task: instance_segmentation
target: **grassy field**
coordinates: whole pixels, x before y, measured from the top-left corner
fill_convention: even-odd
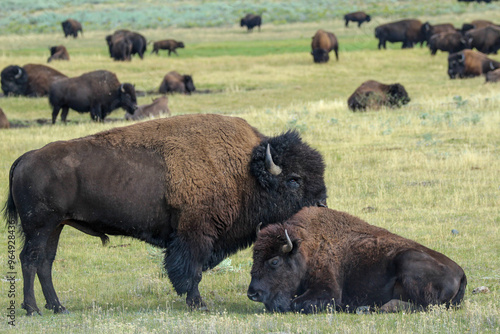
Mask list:
[[[134,58],[130,63],[114,62],[108,56],[104,38],[111,30],[86,31],[83,39],[64,39],[61,32],[0,35],[0,68],[13,64],[46,63],[49,45],[65,44],[71,55],[70,62],[54,62],[49,65],[72,77],[99,68],[115,72],[121,81],[136,84],[136,89],[146,91],[157,89],[164,75],[171,70],[192,74],[197,90],[212,90],[211,94],[169,95],[169,105],[173,115],[192,113],[217,113],[242,117],[267,135],[274,135],[290,128],[298,129],[305,140],[322,153],[327,165],[328,207],[348,212],[445,254],[464,268],[469,280],[463,306],[456,311],[437,307],[426,313],[357,315],[327,312],[316,315],[268,314],[262,305],[249,300],[245,295],[250,281],[251,248],[240,252],[205,274],[199,288],[210,312],[189,312],[183,297],[177,296],[168,279],[161,274],[159,250],[131,238],[111,237],[110,246],[102,247],[99,239],[88,236],[68,227],[63,231],[53,272],[55,286],[61,300],[71,313],[67,315],[54,315],[47,311],[42,316],[26,317],[19,306],[22,301],[22,281],[20,265],[16,268],[16,330],[25,333],[194,333],[259,333],[263,332],[304,333],[334,332],[339,333],[498,333],[500,329],[500,233],[500,93],[498,84],[484,84],[484,77],[465,80],[448,80],[446,54],[440,53],[432,57],[427,48],[401,50],[397,44],[379,52],[373,33],[374,26],[387,20],[380,18],[359,28],[344,28],[341,20],[264,25],[262,31],[249,34],[238,27],[146,29],[140,31],[150,40],[173,38],[184,41],[186,48],[177,50],[180,56],[146,55],[144,60]],[[123,120],[124,110],[115,110],[104,124],[91,122],[88,114],[69,113],[69,124],[45,125],[51,114],[47,98],[8,97],[0,99],[0,105],[15,128],[0,131],[0,204],[6,201],[9,167],[20,154],[53,141],[69,139],[128,124]],[[402,109],[353,113],[347,109],[347,97],[368,78],[387,83],[399,82],[405,86],[412,100]],[[321,65],[313,64],[310,53],[310,38],[319,27],[336,33],[340,46],[340,60]],[[500,22],[500,12],[489,11],[474,4],[469,12],[444,12],[437,16],[418,16],[419,11],[414,9],[415,17],[435,23],[450,22],[456,25],[479,18]],[[2,278],[7,272],[7,236],[0,240]],[[4,279],[0,285],[0,301],[5,315],[8,299],[8,286]],[[46,304],[37,280],[35,289],[39,308]],[[472,289],[486,285],[491,293],[473,294]],[[8,331],[7,317],[1,316],[0,332]],[[139,98],[139,104],[147,103],[155,94]]]

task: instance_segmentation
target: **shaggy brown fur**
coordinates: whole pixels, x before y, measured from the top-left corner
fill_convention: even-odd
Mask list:
[[[500,62],[494,60],[489,58],[484,54],[480,52],[466,49],[466,50],[451,54],[448,57],[448,72],[450,79],[459,78],[466,78],[478,76],[485,74],[498,68],[500,68]]]
[[[173,52],[177,55],[178,55],[176,51],[177,48],[184,48],[185,46],[183,42],[181,41],[176,41],[172,39],[167,39],[169,40],[165,40],[154,42],[153,45],[153,49],[151,53],[156,53],[157,55],[159,50],[168,50],[168,56],[170,56],[172,51]]]
[[[378,109],[384,106],[389,107],[400,107],[400,106],[408,103],[410,99],[404,87],[398,83],[387,85],[374,80],[370,80],[365,82],[359,87],[355,91],[348,99],[348,106],[353,111],[369,109]]]
[[[191,75],[182,75],[175,71],[171,71],[165,75],[160,85],[159,90],[160,94],[172,93],[191,94],[191,92],[195,91],[195,87]]]
[[[312,50],[311,54],[313,55],[314,62],[319,63],[326,62],[330,59],[328,53],[333,50],[335,53],[336,59],[338,62],[338,49],[339,45],[335,35],[333,33],[325,31],[326,30],[319,29],[312,38],[311,46]]]
[[[386,48],[386,41],[393,43],[396,42],[402,42],[402,48],[412,48],[414,44],[421,42],[422,44],[425,39],[422,30],[422,25],[421,21],[413,19],[408,19],[394,22],[392,22],[380,25],[375,28],[375,37],[379,39],[378,49]]]
[[[500,69],[496,69],[496,70],[488,72],[486,75],[486,82],[499,82],[500,80]]]
[[[74,36],[72,37],[77,38],[78,34],[79,31],[83,37],[83,31],[81,23],[73,19],[67,19],[61,23],[65,37],[70,36]]]
[[[51,62],[53,60],[68,60],[70,59],[69,54],[65,46],[64,45],[60,45],[58,46],[54,46],[50,48],[49,48],[51,55],[48,59],[47,62]]]
[[[0,129],[3,129],[10,128],[10,124],[5,114],[1,108],[0,109]]]
[[[125,115],[125,119],[130,120],[139,120],[154,117],[152,118],[160,117],[171,116],[170,108],[169,110],[168,105],[168,99],[166,96],[162,96],[153,100],[151,104],[141,105],[135,110],[133,114],[127,112]]]
[[[429,41],[428,45],[432,55],[434,56],[437,52],[439,50],[446,52],[453,53],[458,52],[467,48],[468,48],[468,44],[461,33],[456,31],[451,32],[444,32],[432,35]]]
[[[363,22],[370,22],[371,18],[369,14],[368,16],[365,12],[359,11],[357,12],[349,13],[345,15],[344,16],[345,23],[345,27],[349,27],[348,26],[349,21],[358,22],[358,28],[360,27]]]
[[[421,30],[424,38],[427,42],[428,43],[433,35],[446,32],[456,32],[456,31],[455,27],[451,23],[447,23],[432,25],[428,22],[426,22],[421,26]]]
[[[500,49],[500,27],[494,26],[485,26],[487,27],[473,29],[466,32],[464,36],[472,50],[474,48],[485,54],[491,54],[489,53],[497,54],[498,49]]]

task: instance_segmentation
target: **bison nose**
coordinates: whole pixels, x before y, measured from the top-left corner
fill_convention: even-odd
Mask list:
[[[250,287],[247,292],[247,295],[249,299],[256,302],[260,301],[261,296],[261,292],[259,291],[257,291],[251,287]]]

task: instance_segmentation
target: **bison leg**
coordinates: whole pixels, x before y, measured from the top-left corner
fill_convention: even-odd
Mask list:
[[[59,106],[55,106],[53,107],[52,116],[52,124],[55,124],[56,120],[60,110],[60,107]]]
[[[382,313],[394,313],[403,311],[406,312],[414,312],[422,309],[420,306],[420,308],[408,302],[404,302],[400,300],[396,299],[393,299],[381,306],[379,311]]]
[[[346,19],[345,22],[345,27],[348,27],[349,20]]]
[[[69,107],[64,107],[63,106],[61,115],[61,119],[65,124],[66,122],[67,116],[69,111]]]
[[[294,311],[308,314],[312,313],[316,313],[324,309],[330,305],[331,307],[341,308],[341,291],[336,282],[331,282],[332,286],[325,287],[317,286],[313,289],[306,290],[306,292],[292,300],[291,306]]]
[[[99,121],[102,117],[101,116],[101,105],[97,104],[99,105],[92,106],[90,112],[91,119],[95,121]]]

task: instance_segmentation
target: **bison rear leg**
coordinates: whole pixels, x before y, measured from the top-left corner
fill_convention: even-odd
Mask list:
[[[66,122],[67,116],[69,111],[69,107],[63,107],[62,110],[61,115],[61,119],[65,124]]]
[[[59,106],[55,106],[53,107],[52,116],[52,124],[55,124],[57,117],[61,108]]]
[[[403,311],[404,312],[412,312],[424,310],[423,309],[422,307],[418,307],[411,303],[402,301],[402,300],[393,299],[381,306],[379,310],[382,313],[395,313]]]

